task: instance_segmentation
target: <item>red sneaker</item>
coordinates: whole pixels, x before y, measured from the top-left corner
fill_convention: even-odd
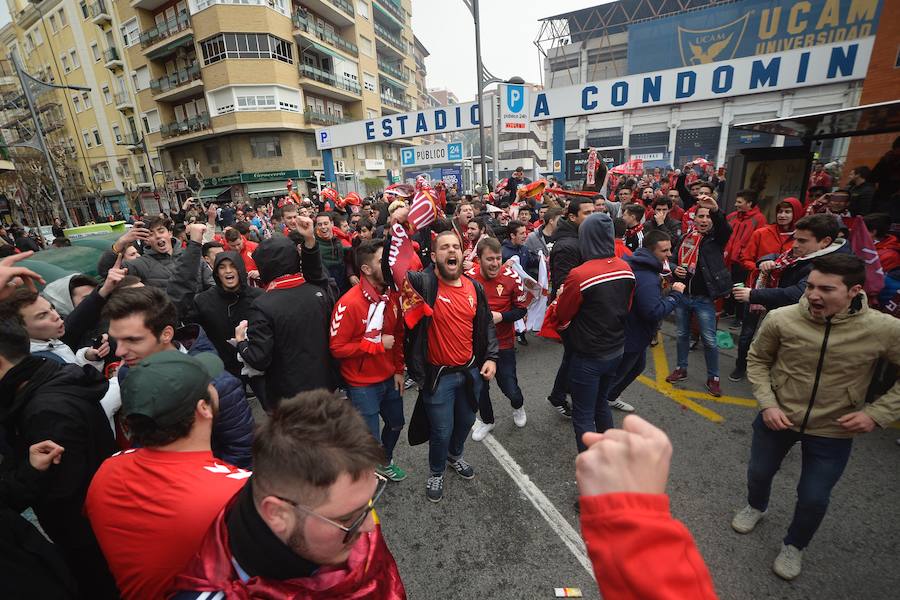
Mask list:
[[[676,368],[670,375],[666,377],[666,382],[673,383],[685,380],[687,379],[687,373],[686,369]]]
[[[721,393],[719,377],[712,377],[707,379],[706,386],[707,391],[708,390],[709,394],[715,397],[721,397],[722,393]]]

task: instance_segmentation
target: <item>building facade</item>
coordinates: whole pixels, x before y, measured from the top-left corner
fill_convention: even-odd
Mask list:
[[[98,217],[113,211],[157,212],[198,193],[202,198],[251,202],[285,194],[285,182],[292,178],[301,194],[314,190],[322,174],[322,163],[313,138],[315,127],[411,110],[417,101],[409,0],[94,0],[47,0],[35,5],[23,0],[7,0],[13,20],[0,37],[8,52],[17,51],[32,74],[50,66],[55,82],[89,87],[85,94],[59,93],[66,139],[72,138],[76,154],[85,158],[85,182],[95,175],[105,202],[87,203],[86,211]],[[335,151],[339,191],[378,189],[394,178],[399,166],[398,144],[372,144]]]

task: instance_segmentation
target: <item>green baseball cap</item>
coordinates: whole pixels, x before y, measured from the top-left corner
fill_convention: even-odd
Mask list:
[[[124,416],[139,414],[152,419],[161,426],[174,425],[194,411],[197,401],[208,396],[207,388],[213,378],[223,372],[224,366],[220,358],[212,353],[206,352],[191,356],[176,350],[170,350],[151,355],[130,368],[121,386],[122,412]]]

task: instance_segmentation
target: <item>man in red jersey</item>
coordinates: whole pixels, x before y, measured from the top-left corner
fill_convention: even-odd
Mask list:
[[[526,425],[526,414],[523,407],[524,398],[516,377],[515,335],[514,322],[527,315],[526,293],[521,279],[515,271],[503,264],[500,243],[494,238],[484,238],[477,247],[479,262],[466,274],[482,285],[490,308],[499,346],[496,377],[500,389],[510,400],[513,411],[513,421],[519,428]],[[476,423],[472,436],[473,441],[482,441],[495,426],[493,410],[490,398],[489,383],[484,383],[479,398],[479,409],[481,421]]]
[[[373,435],[383,446],[387,462],[377,468],[378,472],[393,482],[407,478],[405,471],[393,463],[393,451],[404,424],[402,393],[404,383],[403,322],[400,311],[399,293],[387,289],[381,265],[384,246],[377,242],[368,241],[359,244],[355,251],[356,266],[360,274],[360,281],[340,298],[333,311],[330,329],[330,347],[332,355],[340,361],[340,368],[350,400],[363,417]],[[384,421],[384,429],[379,434],[379,413]]]
[[[123,597],[138,600],[162,598],[175,577],[197,551],[207,530],[223,507],[244,484],[250,472],[229,465],[213,457],[210,444],[213,419],[218,409],[218,394],[210,381],[225,369],[221,360],[210,352],[191,357],[174,349],[151,355],[132,367],[121,387],[124,421],[133,441],[143,447],[118,453],[107,459],[94,476],[88,491],[84,509]]]

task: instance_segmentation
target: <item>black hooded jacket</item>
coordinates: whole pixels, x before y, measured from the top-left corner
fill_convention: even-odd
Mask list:
[[[238,350],[247,364],[265,373],[265,386],[267,401],[273,405],[300,392],[321,388],[335,389],[335,371],[329,349],[329,326],[333,304],[318,248],[307,249],[297,236],[287,237],[277,236],[263,241],[253,254],[264,286],[281,276],[302,272],[306,282],[299,286],[267,291],[253,301],[250,311],[247,340],[238,344]]]
[[[551,238],[553,245],[549,259],[549,273],[551,285],[551,291],[550,302],[554,299],[563,283],[571,270],[581,264],[581,255],[578,243],[578,226],[564,216],[559,221],[557,230]]]
[[[227,370],[236,377],[240,377],[241,365],[237,357],[237,350],[227,341],[234,337],[235,327],[243,320],[249,320],[253,301],[264,293],[262,289],[248,286],[246,269],[243,261],[235,251],[225,251],[218,254],[214,260],[213,270],[214,286],[194,297],[195,321],[200,324],[215,347]],[[218,273],[218,267],[224,260],[230,260],[238,272],[240,284],[238,290],[231,293],[223,288]]]

